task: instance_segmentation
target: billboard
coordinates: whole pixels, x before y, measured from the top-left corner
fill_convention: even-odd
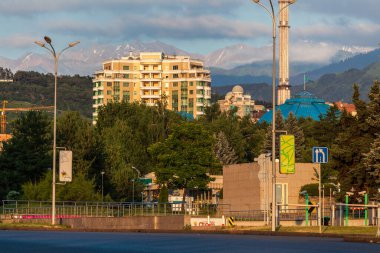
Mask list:
[[[59,181],[64,182],[71,182],[72,180],[72,151],[60,151],[59,154]]]
[[[280,138],[280,173],[283,174],[294,174],[295,172],[295,139],[294,135],[281,135]]]

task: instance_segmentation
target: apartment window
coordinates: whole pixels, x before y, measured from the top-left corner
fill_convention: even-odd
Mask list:
[[[134,96],[137,96],[137,92],[135,90],[134,92]]]
[[[127,82],[123,82],[123,87],[129,87],[129,83]]]
[[[123,74],[123,78],[128,79],[129,79],[129,74]]]
[[[137,70],[137,66],[134,66],[134,70]]]
[[[178,70],[178,65],[174,65],[173,68],[173,70]]]
[[[173,82],[173,87],[178,87],[178,82]]]
[[[190,82],[190,86],[193,86],[193,82]]]
[[[123,94],[123,101],[128,102],[130,101],[130,92],[128,91],[124,91]]]
[[[173,78],[178,78],[178,74],[173,74]]]
[[[189,94],[193,94],[193,90],[189,90]]]
[[[123,70],[129,70],[129,66],[123,66]]]
[[[108,87],[112,87],[112,82],[107,82],[107,85]]]
[[[107,90],[107,95],[111,95],[112,93],[112,91],[111,90]]]

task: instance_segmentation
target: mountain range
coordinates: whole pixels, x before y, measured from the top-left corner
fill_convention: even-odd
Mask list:
[[[228,85],[228,84],[252,82],[258,83],[270,81],[272,62],[271,64],[272,51],[271,46],[256,47],[239,44],[220,49],[205,55],[190,53],[168,44],[157,41],[145,43],[137,40],[128,43],[117,45],[107,45],[97,44],[84,47],[83,45],[79,44],[78,48],[66,51],[62,56],[59,62],[59,74],[72,75],[77,74],[86,76],[91,75],[97,70],[101,69],[102,62],[109,59],[115,59],[129,55],[131,51],[135,54],[144,51],[152,51],[175,55],[188,55],[194,58],[203,60],[206,66],[210,68],[212,72],[214,86]],[[292,73],[292,78],[298,84],[300,74],[308,72],[311,78],[316,78],[326,73],[331,73],[336,70],[345,70],[345,67],[340,68],[339,66],[347,65],[346,61],[358,55],[363,55],[363,59],[372,52],[370,48],[350,47],[337,48],[326,63],[316,62],[309,60],[303,60],[302,57],[293,57],[290,62],[290,73]],[[14,72],[20,70],[31,71],[35,71],[44,73],[53,72],[53,66],[51,56],[43,50],[37,48],[33,53],[28,53],[16,59],[9,59],[4,57],[0,57],[0,67],[9,68]],[[329,71],[332,67],[334,71]]]

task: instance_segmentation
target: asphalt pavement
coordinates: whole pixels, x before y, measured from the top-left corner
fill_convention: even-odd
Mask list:
[[[327,253],[352,253],[356,252],[365,253],[380,253],[380,244],[358,243],[345,242],[340,238],[293,237],[289,236],[230,235],[228,234],[192,234],[138,233],[78,232],[56,231],[26,231],[4,230],[0,232],[0,253],[61,253],[65,252],[70,253],[109,253],[113,252],[144,253],[150,252],[161,253],[173,252],[188,253],[192,252],[201,253],[212,253],[210,252],[227,253],[254,252],[261,253]]]

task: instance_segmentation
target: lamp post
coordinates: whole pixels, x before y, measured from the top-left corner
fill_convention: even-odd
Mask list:
[[[360,195],[364,196],[364,206],[365,204],[364,211],[364,221],[365,219],[364,225],[367,226],[368,224],[368,207],[367,209],[368,201],[368,195],[366,191],[363,191],[359,192],[359,196]]]
[[[57,53],[53,47],[51,38],[47,36],[44,36],[44,42],[39,41],[35,41],[35,45],[36,44],[48,50],[52,54],[54,61],[54,112],[53,135],[53,166],[52,171],[53,169],[52,182],[52,225],[55,225],[56,221],[56,208],[55,204],[56,198],[55,194],[56,178],[56,129],[57,107],[57,85],[58,65],[58,61],[61,54],[66,50],[70,48],[75,46],[81,42],[78,41],[69,43],[68,46]],[[46,46],[46,42],[50,46],[48,47]]]
[[[354,193],[352,192],[346,192],[345,199],[345,226],[348,226],[348,222],[349,210],[349,197],[354,195]]]
[[[103,170],[101,173],[102,187],[102,202],[103,204],[104,192],[104,188],[103,185],[104,187],[103,181],[104,183],[103,178],[105,173]]]
[[[133,196],[132,201],[134,204],[134,195],[135,191],[134,188],[135,190],[134,184],[135,186],[135,179],[132,179],[133,185],[133,190],[132,194]],[[140,178],[140,174],[142,174],[140,172],[136,167],[132,166],[132,170],[133,168],[138,174],[138,178]]]
[[[270,16],[272,20],[272,40],[273,40],[272,44],[273,48],[272,69],[272,128],[272,231],[276,231],[276,208],[277,210],[276,201],[276,161],[275,163],[276,157],[275,140],[276,126],[275,117],[276,107],[275,109],[276,103],[276,99],[275,95],[276,89],[276,37],[277,33],[276,24],[276,18],[277,20],[276,14],[272,0],[268,0],[270,7],[269,9],[258,0],[251,0],[255,3],[259,5],[266,10]],[[297,0],[289,0],[287,5],[278,11],[277,15],[279,15],[283,9],[287,8],[289,5],[294,4]]]
[[[300,194],[305,196],[305,223],[307,227],[309,223],[309,207],[308,209],[309,201],[309,196],[307,191],[303,191],[301,192],[300,193]]]

